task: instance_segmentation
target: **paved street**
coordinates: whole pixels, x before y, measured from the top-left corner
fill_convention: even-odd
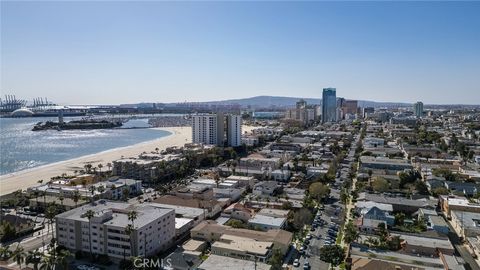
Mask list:
[[[323,247],[325,239],[328,238],[328,234],[329,224],[333,221],[341,226],[344,220],[341,218],[345,207],[341,202],[340,197],[342,182],[348,179],[348,172],[349,172],[353,161],[356,144],[360,137],[357,135],[354,140],[345,160],[346,162],[343,167],[349,169],[341,171],[342,166],[339,166],[339,170],[335,182],[331,187],[331,192],[330,197],[325,205],[321,219],[325,221],[325,225],[317,228],[315,231],[311,232],[314,236],[307,247],[305,254],[306,255],[299,257],[300,265],[293,269],[303,269],[305,261],[308,261],[310,265],[310,269],[327,270],[329,269],[329,264],[320,259],[320,248]]]

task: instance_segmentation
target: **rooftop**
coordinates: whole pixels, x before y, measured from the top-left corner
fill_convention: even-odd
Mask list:
[[[163,209],[146,204],[140,205],[133,205],[128,203],[103,200],[99,200],[92,204],[88,204],[57,215],[57,217],[86,222],[89,222],[85,214],[88,210],[92,210],[95,214],[94,219],[98,219],[98,222],[108,225],[124,227],[132,222],[128,220],[128,213],[131,211],[136,211],[138,215],[134,224],[136,229],[150,223],[155,220],[164,216],[174,210],[168,209]]]
[[[221,236],[220,240],[216,241],[212,244],[212,248],[221,248],[225,249],[232,250],[249,254],[255,254],[261,256],[266,256],[270,251],[273,245],[273,242],[262,241],[258,241],[243,237],[230,235],[225,235],[225,234]]]
[[[224,269],[233,270],[250,270],[254,269],[261,270],[267,270],[272,269],[270,265],[263,263],[238,259],[227,257],[215,255],[211,255],[197,268],[200,270],[226,270]]]
[[[249,220],[249,223],[256,224],[260,224],[275,227],[282,227],[285,222],[286,222],[286,218],[282,217],[276,217],[259,214],[258,214]]]

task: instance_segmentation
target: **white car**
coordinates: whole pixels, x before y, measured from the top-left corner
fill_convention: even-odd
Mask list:
[[[293,263],[294,268],[295,267],[299,267],[300,265],[299,259],[295,259]]]

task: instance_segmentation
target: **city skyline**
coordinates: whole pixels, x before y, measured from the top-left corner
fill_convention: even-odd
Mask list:
[[[146,102],[196,102],[243,98],[261,95],[320,98],[324,87],[336,87],[340,95],[349,99],[413,103],[420,100],[427,104],[480,104],[479,85],[480,61],[479,36],[480,20],[476,15],[480,9],[480,3],[471,2],[385,3],[329,2],[307,3],[245,3],[77,2],[4,2],[1,11],[1,94],[13,94],[23,98],[46,96],[60,104],[112,104]]]

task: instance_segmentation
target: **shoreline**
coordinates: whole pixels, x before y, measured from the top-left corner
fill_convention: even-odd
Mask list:
[[[154,129],[167,131],[171,134],[160,138],[122,147],[114,148],[96,153],[82,156],[75,158],[43,165],[28,169],[3,175],[0,176],[0,195],[8,194],[21,189],[24,190],[37,184],[37,180],[44,180],[44,183],[50,180],[51,177],[59,176],[63,173],[72,174],[76,170],[83,170],[85,164],[91,164],[94,166],[101,164],[106,168],[106,164],[123,157],[135,157],[144,152],[155,151],[155,148],[159,148],[160,151],[173,146],[181,147],[186,143],[191,142],[191,127],[186,126],[184,127],[163,127]]]
[[[92,164],[94,167],[101,163],[106,169],[106,164],[123,157],[135,157],[144,152],[148,152],[155,151],[155,147],[162,151],[169,147],[183,147],[185,143],[191,143],[191,126],[184,126],[182,127],[159,127],[154,129],[170,132],[169,135],[156,139],[138,143],[132,145],[114,148],[96,153],[82,156],[75,158],[43,165],[28,169],[3,175],[0,176],[0,197],[18,190],[25,190],[30,187],[37,185],[39,180],[44,180],[44,183],[48,182],[51,177],[60,176],[62,173],[73,174],[75,170],[83,170],[85,164]],[[242,133],[249,133],[256,127],[243,125],[242,128]]]

